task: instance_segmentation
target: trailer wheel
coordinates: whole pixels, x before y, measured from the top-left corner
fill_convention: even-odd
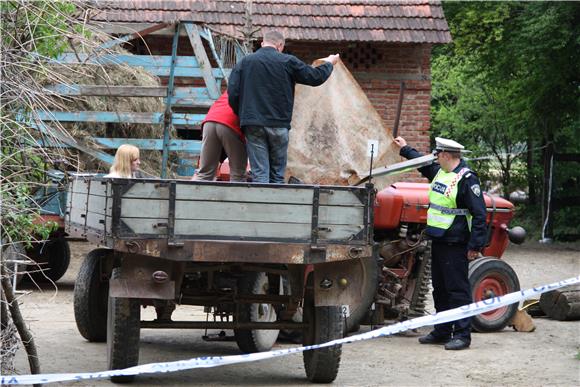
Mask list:
[[[520,290],[520,284],[516,273],[505,261],[492,257],[484,257],[471,262],[469,268],[469,279],[474,303],[475,302],[498,296],[502,296],[512,292]],[[518,305],[516,303],[474,316],[472,320],[472,325],[473,329],[479,332],[490,332],[502,330],[511,320],[517,311]]]
[[[107,326],[107,340],[108,366],[110,370],[122,369],[134,366],[138,364],[139,354],[140,328],[140,305],[139,300],[135,299],[113,297],[109,296],[108,301]],[[111,376],[111,381],[115,383],[128,383],[134,380],[135,375],[124,375],[122,376]],[[112,278],[120,278],[121,268],[119,267],[113,269]]]
[[[61,278],[66,272],[70,263],[70,247],[68,241],[61,237],[57,237],[44,242],[38,243],[32,250],[28,251],[28,256],[38,264],[31,271],[31,276],[34,281],[41,282],[51,281],[55,282]]]
[[[90,251],[85,258],[80,268],[74,287],[74,314],[77,327],[81,335],[90,342],[105,342],[107,338],[107,309],[109,286],[109,277],[110,273],[106,272],[106,260],[112,258],[112,250],[100,248]]]
[[[234,335],[239,349],[244,353],[251,353],[269,351],[275,343],[279,334],[279,330],[260,330],[234,329]],[[260,303],[261,304],[241,304],[237,321],[241,322],[275,322],[277,319],[277,314],[273,305]],[[270,288],[267,273],[248,273],[239,280],[238,291],[242,294],[268,294]]]
[[[340,306],[325,306],[315,307],[312,286],[312,274],[309,278],[304,303],[304,322],[309,324],[304,333],[303,345],[310,345],[323,343],[343,337],[344,333],[345,324]],[[303,360],[306,373],[308,380],[315,383],[330,383],[334,381],[338,373],[342,351],[342,345],[337,345],[314,350],[303,351]]]

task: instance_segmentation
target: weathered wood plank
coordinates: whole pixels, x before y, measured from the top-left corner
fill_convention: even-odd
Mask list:
[[[152,234],[162,236],[167,234],[167,228],[159,226],[161,224],[167,224],[167,218],[159,218],[155,219],[151,218],[147,219],[137,218],[121,218],[121,221],[130,229],[132,233],[139,234]],[[121,231],[121,236],[126,236],[125,232]]]
[[[194,201],[176,201],[176,219],[188,219],[204,221],[209,220],[222,220],[226,215],[228,220],[236,221],[259,222],[296,223],[312,223],[312,206],[307,204],[300,205],[275,203],[271,204],[257,203]],[[357,208],[333,206],[320,206],[318,223],[330,225],[362,225],[364,221],[364,215],[363,208]]]
[[[156,124],[163,124],[164,113],[158,112],[151,113],[133,112],[116,112],[94,111],[65,112],[55,111],[38,111],[37,114],[40,119],[44,121],[77,122],[97,122],[120,123],[133,123]],[[206,116],[203,114],[174,113],[172,116],[172,123],[183,125],[199,125]]]
[[[59,84],[57,85],[49,85],[44,88],[46,91],[65,96],[101,96],[124,97],[167,97],[167,87],[136,86],[114,86],[92,85]]]
[[[185,28],[194,51],[195,56],[197,60],[211,98],[217,99],[221,94],[216,82],[216,79],[213,75],[210,61],[208,57],[200,37],[198,26],[192,23],[185,23]]]
[[[227,185],[228,183],[217,185],[203,185],[192,182],[179,182],[176,188],[176,197],[180,200],[195,200],[249,202],[266,203],[309,204],[313,202],[314,188],[307,186],[294,186],[288,185],[283,188],[275,187],[270,188],[266,187],[260,187],[250,184],[244,187]],[[326,189],[321,191],[319,200],[321,205],[349,206],[362,207],[364,206],[356,196],[355,194],[347,190],[337,189]]]
[[[44,88],[48,93],[53,93],[64,96],[97,96],[150,97],[161,97],[165,98],[167,95],[167,87],[127,86],[109,86],[95,85],[59,84],[57,85],[49,85]],[[174,94],[170,99],[172,105],[206,108],[209,108],[216,100],[210,97],[207,88],[197,87],[178,87],[174,89]]]
[[[53,63],[75,64],[112,65],[127,65],[135,67],[141,67],[146,71],[157,76],[169,76],[171,65],[171,56],[137,55],[117,55],[113,54],[96,57],[81,53],[78,54],[80,62],[75,53],[66,53],[59,56]],[[203,73],[196,58],[192,56],[178,56],[176,59],[176,65],[174,75],[180,77],[186,77],[203,78]],[[215,79],[219,79],[223,78],[220,68],[210,70]],[[226,75],[232,70],[227,68]]]
[[[176,187],[176,200],[197,200],[218,202],[263,203],[305,204],[311,204],[313,200],[313,195],[312,191],[308,189],[292,188],[289,186],[282,189],[278,188],[259,187],[251,184],[244,186],[232,186],[227,183],[211,185],[203,184],[198,184],[194,182],[179,182]]]
[[[175,231],[176,237],[206,236],[220,238],[228,237],[247,238],[262,240],[267,238],[284,239],[294,239],[309,240],[311,237],[311,224],[286,223],[242,222],[226,220],[222,221],[200,221],[180,219],[176,219],[175,224]],[[320,239],[328,241],[346,240],[360,231],[359,227],[351,226],[337,225],[328,232],[320,232]]]
[[[131,144],[136,146],[141,150],[162,150],[163,146],[163,140],[159,139],[139,139],[117,138],[93,138],[94,141],[100,146],[107,149],[116,149],[123,144]],[[195,154],[199,154],[201,150],[201,141],[195,140],[178,140],[172,139],[169,144],[169,151],[175,151],[186,152]]]
[[[167,222],[169,204],[169,200],[141,199],[131,199],[123,198],[121,206],[121,217],[124,218],[128,217],[133,218],[165,218]]]
[[[176,201],[176,219],[183,219],[198,220],[202,222],[209,220],[221,220],[225,218],[232,221],[258,222],[277,223],[306,223],[310,224],[312,221],[312,207],[308,205],[277,204],[249,203],[229,202],[187,201]]]
[[[153,199],[158,199],[169,200],[169,188],[168,184],[160,184],[149,182],[142,182],[136,181],[130,189],[123,194],[123,200],[132,198]]]

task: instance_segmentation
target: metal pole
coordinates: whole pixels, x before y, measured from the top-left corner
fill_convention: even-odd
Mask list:
[[[178,22],[175,26],[175,32],[172,45],[172,57],[169,78],[167,87],[166,108],[164,116],[164,129],[163,146],[162,163],[161,178],[163,179],[167,177],[168,160],[169,151],[170,131],[172,123],[172,112],[171,103],[174,92],[174,74],[176,63],[177,52],[180,28],[180,23]]]

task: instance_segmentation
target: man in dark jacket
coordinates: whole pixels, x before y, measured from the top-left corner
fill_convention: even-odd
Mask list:
[[[319,86],[327,80],[339,58],[338,54],[323,58],[326,63],[317,67],[309,66],[293,56],[282,53],[285,43],[284,36],[275,30],[264,33],[262,48],[245,58],[236,65],[229,78],[228,84],[229,104],[240,119],[240,124],[247,141],[246,146],[254,182],[268,183],[283,183],[287,160],[288,139],[294,103],[294,88],[296,83],[312,86]]]
[[[479,181],[475,173],[471,171],[461,156],[464,147],[455,141],[436,137],[436,153],[438,162],[418,169],[421,174],[431,182],[429,193],[429,206],[426,233],[432,240],[432,271],[433,295],[436,311],[440,312],[472,303],[471,289],[468,277],[469,261],[478,258],[487,241],[486,216],[486,208]],[[471,341],[471,318],[465,318],[452,322],[435,325],[434,330],[427,335],[419,338],[420,344],[444,344],[447,350],[459,350],[469,348]],[[400,155],[408,159],[419,158],[422,154],[410,147],[402,137],[397,137],[394,141],[400,148]]]

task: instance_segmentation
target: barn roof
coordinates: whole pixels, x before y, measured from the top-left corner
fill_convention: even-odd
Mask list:
[[[413,43],[447,43],[452,41],[440,2],[423,0],[252,0],[252,22],[255,28],[280,30],[290,40],[333,41],[371,41]],[[240,37],[245,15],[247,0],[138,0],[104,1],[100,0],[96,2],[99,9],[92,19],[115,23],[157,23],[178,21],[191,21],[205,24],[214,30],[233,36]]]

